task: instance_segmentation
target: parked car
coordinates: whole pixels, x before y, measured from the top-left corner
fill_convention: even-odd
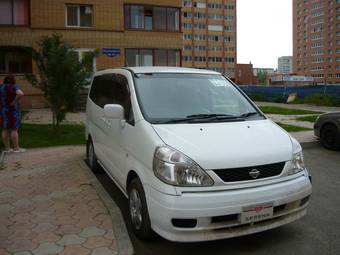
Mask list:
[[[95,171],[101,166],[118,186],[128,199],[130,219],[134,231],[139,238],[146,239],[152,237],[154,231],[168,240],[186,242],[214,240],[244,235],[267,230],[298,220],[306,214],[312,188],[308,172],[304,165],[302,149],[299,143],[285,131],[265,116],[249,98],[234,84],[227,78],[216,72],[196,69],[161,67],[130,67],[132,68],[111,69],[98,72],[94,75],[87,102],[86,118],[87,159],[91,168]]]
[[[340,150],[340,112],[335,112],[331,113],[326,113],[319,116],[314,125],[314,132],[315,136],[319,137],[322,145],[326,148],[332,150]]]

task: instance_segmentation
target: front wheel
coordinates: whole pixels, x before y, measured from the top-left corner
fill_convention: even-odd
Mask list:
[[[142,184],[138,178],[133,179],[128,188],[129,204],[129,213],[131,225],[135,234],[141,239],[146,240],[150,240],[153,236],[153,231],[152,231],[148,212],[146,200],[144,190]]]
[[[332,150],[339,150],[340,148],[340,136],[339,132],[336,127],[336,126],[327,124],[325,127],[322,128],[320,138],[322,145],[326,148]]]
[[[93,172],[96,173],[100,172],[100,168],[101,169],[98,163],[96,155],[94,149],[93,143],[91,138],[89,138],[87,142],[86,150],[87,162]]]

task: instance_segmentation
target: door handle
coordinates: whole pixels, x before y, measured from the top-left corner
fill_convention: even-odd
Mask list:
[[[111,121],[110,120],[105,118],[106,117],[102,117],[101,119],[107,126],[111,126]]]

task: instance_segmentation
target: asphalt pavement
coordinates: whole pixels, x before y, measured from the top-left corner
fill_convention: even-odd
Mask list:
[[[307,166],[313,178],[313,192],[307,216],[298,221],[282,227],[264,232],[246,236],[224,240],[199,243],[180,243],[170,242],[158,236],[152,241],[148,242],[140,241],[133,233],[131,227],[127,222],[128,214],[127,200],[106,174],[98,174],[97,177],[121,210],[135,251],[135,255],[178,255],[183,254],[188,255],[193,254],[197,255],[204,254],[253,254],[323,254],[340,254],[340,152],[329,151],[318,145],[304,150],[305,160]]]

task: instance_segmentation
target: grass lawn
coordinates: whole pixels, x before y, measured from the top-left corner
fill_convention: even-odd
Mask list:
[[[46,147],[50,146],[67,145],[76,145],[85,144],[85,129],[83,125],[61,125],[59,129],[54,128],[51,124],[29,124],[23,123],[23,124],[19,131],[20,146],[24,148]]]
[[[312,111],[308,110],[296,109],[292,109],[280,107],[272,106],[261,106],[260,109],[266,114],[270,114],[289,115],[296,115],[315,114],[320,114],[323,112]]]
[[[297,121],[303,121],[315,123],[317,118],[318,118],[319,115],[310,115],[308,116],[304,116],[296,118]]]
[[[296,132],[307,131],[312,130],[312,129],[299,126],[291,125],[278,122],[276,123],[288,132]]]
[[[49,124],[28,124],[24,123],[19,131],[20,137],[20,146],[24,148],[48,147],[50,146],[73,145],[81,145],[86,143],[84,133],[85,129],[83,125],[62,125],[58,130]],[[284,124],[282,123],[276,123],[287,131],[292,132],[307,131],[312,129],[303,127]],[[3,147],[1,143],[1,147]]]

